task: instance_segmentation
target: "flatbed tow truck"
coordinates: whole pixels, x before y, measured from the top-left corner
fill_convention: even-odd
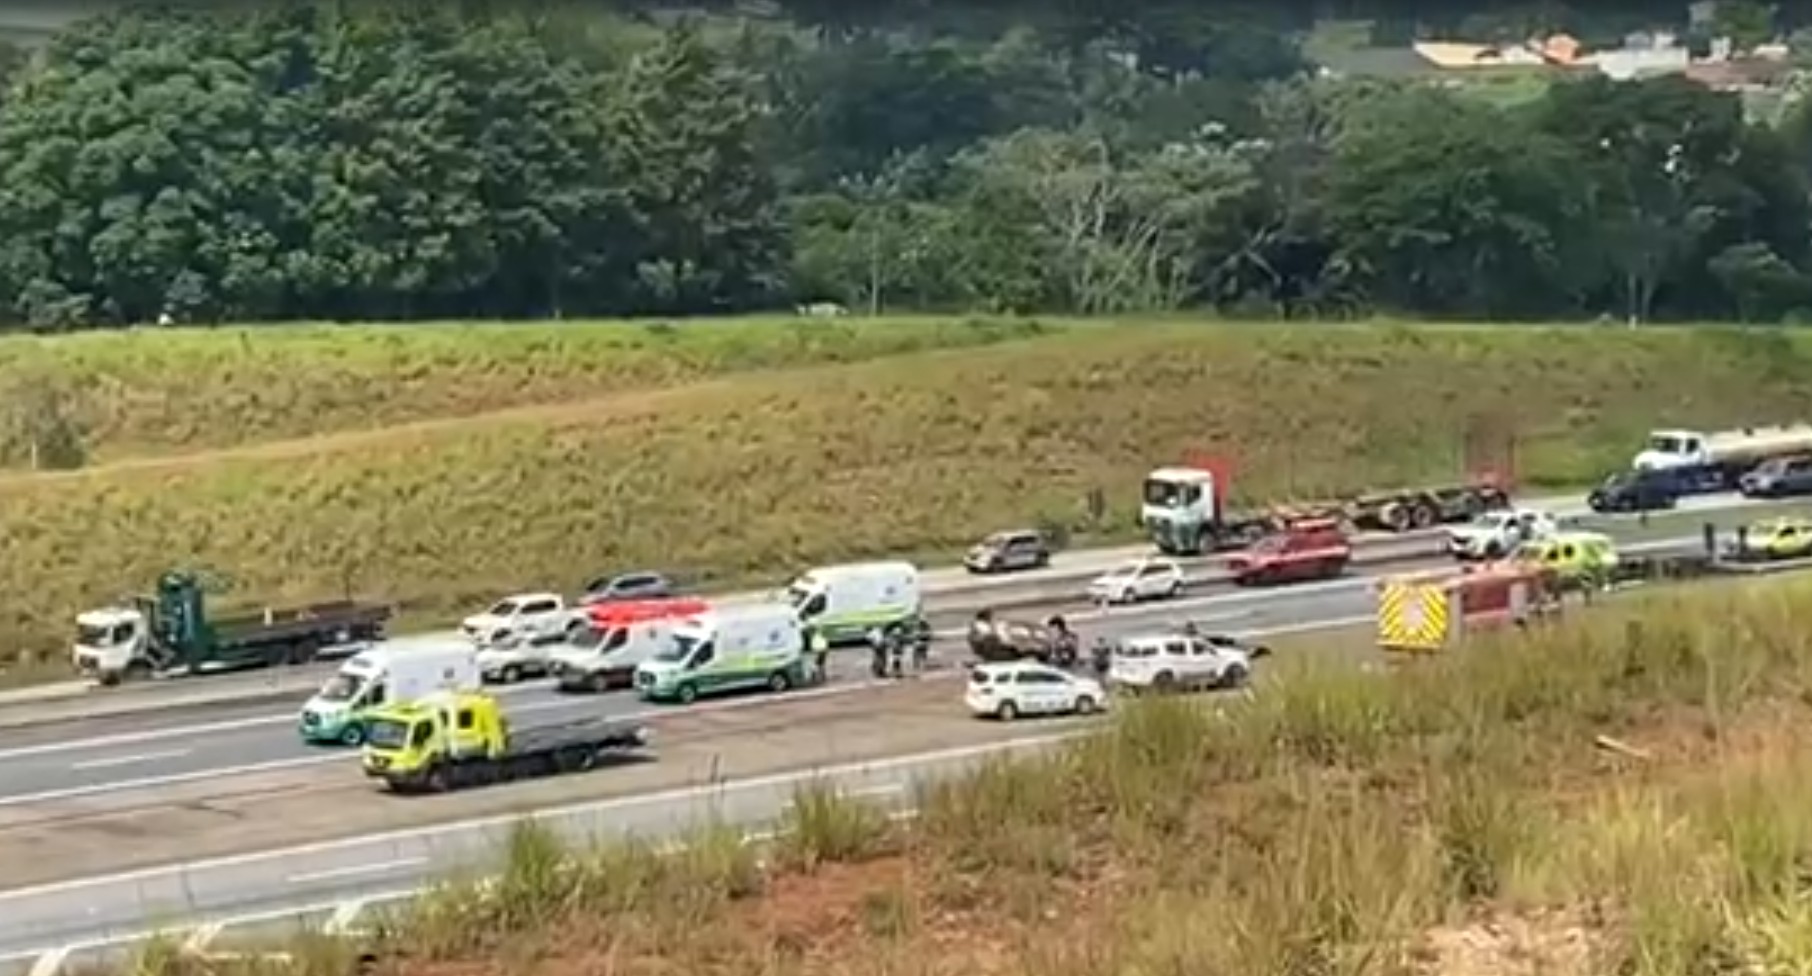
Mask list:
[[[647,744],[647,732],[640,722],[599,718],[512,730],[496,699],[483,693],[449,692],[374,711],[367,720],[367,738],[361,757],[364,773],[396,793],[438,793],[473,786],[592,770],[610,754],[638,749]]]

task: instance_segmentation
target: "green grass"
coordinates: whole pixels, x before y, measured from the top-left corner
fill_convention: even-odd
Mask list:
[[[275,603],[353,593],[396,601],[415,617],[449,617],[501,592],[536,586],[573,587],[591,573],[654,566],[701,582],[781,578],[810,564],[882,553],[945,553],[992,529],[1035,522],[1080,533],[1126,533],[1143,473],[1199,449],[1236,459],[1235,493],[1268,500],[1456,477],[1469,435],[1489,430],[1492,445],[1514,442],[1522,481],[1533,487],[1582,483],[1625,461],[1649,426],[1781,421],[1812,414],[1812,339],[1795,333],[1694,330],[1242,326],[1173,323],[1080,329],[970,348],[894,355],[868,362],[769,370],[649,392],[231,453],[0,480],[0,523],[8,527],[8,557],[0,562],[0,650],[60,654],[76,611],[142,589],[172,562],[203,567],[221,581],[223,603]],[[1088,519],[1085,501],[1094,489],[1106,495],[1107,521]]]
[[[1680,590],[1582,613],[1548,630],[1478,639],[1455,653],[1380,672],[1312,656],[1288,661],[1250,698],[1156,699],[1120,709],[1102,735],[921,789],[914,823],[889,825],[870,806],[814,787],[782,822],[772,858],[714,824],[694,834],[699,844],[667,858],[639,840],[572,847],[530,823],[508,841],[503,881],[485,891],[457,881],[399,915],[371,951],[413,973],[743,972],[1093,976],[1119,972],[1304,974],[1545,972],[1570,975],[1801,971],[1812,941],[1804,872],[1812,857],[1812,748],[1802,734],[1812,690],[1812,585],[1798,581]],[[1623,756],[1593,746],[1606,735],[1635,749]],[[298,973],[332,972],[303,952]]]
[[[470,416],[506,408],[574,401],[641,389],[653,389],[736,372],[855,361],[925,349],[972,346],[1046,331],[1039,322],[899,318],[880,322],[776,318],[727,322],[395,325],[168,329],[0,339],[0,400],[8,403],[6,430],[0,430],[0,466],[28,466],[27,433],[62,420],[79,432],[81,452],[93,463]]]

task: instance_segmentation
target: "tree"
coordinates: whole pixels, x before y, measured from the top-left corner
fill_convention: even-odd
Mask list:
[[[1572,273],[1577,229],[1590,221],[1590,200],[1574,175],[1575,160],[1565,146],[1488,103],[1438,91],[1412,90],[1384,99],[1346,123],[1338,144],[1328,190],[1327,218],[1344,258],[1385,304],[1449,315],[1492,316],[1540,316],[1569,308],[1582,283]]]

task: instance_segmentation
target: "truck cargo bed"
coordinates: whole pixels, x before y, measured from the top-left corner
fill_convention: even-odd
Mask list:
[[[215,625],[218,642],[223,645],[241,645],[291,641],[306,637],[332,638],[343,634],[351,638],[370,636],[392,615],[388,606],[347,601],[336,601],[302,607],[273,609],[267,618],[263,612],[216,620]]]
[[[630,746],[640,744],[642,727],[640,722],[600,718],[513,730],[510,736],[507,756],[524,756],[555,752],[570,749],[595,749]]]

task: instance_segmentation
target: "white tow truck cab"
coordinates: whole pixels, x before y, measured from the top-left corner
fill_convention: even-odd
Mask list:
[[[76,616],[76,637],[72,650],[72,659],[77,670],[85,674],[123,675],[145,665],[148,634],[145,615],[139,609],[127,607],[109,607],[82,612]]]
[[[339,743],[356,746],[366,741],[366,714],[377,707],[415,702],[435,693],[472,691],[480,688],[481,680],[474,650],[457,644],[409,649],[382,647],[363,651],[346,660],[302,708],[298,727],[302,740],[313,743]]]
[[[796,610],[801,622],[816,629],[831,645],[862,642],[872,630],[915,629],[922,618],[922,593],[918,567],[903,560],[839,565],[815,568],[797,578],[787,589],[785,598]]]
[[[1656,430],[1650,433],[1644,447],[1632,460],[1634,470],[1669,470],[1681,474],[1683,485],[1705,491],[1735,489],[1744,474],[1772,458],[1812,453],[1812,423],[1776,426],[1743,428],[1709,432],[1683,429]]]
[[[1252,664],[1251,655],[1230,642],[1204,636],[1181,633],[1160,633],[1135,636],[1125,640],[1114,650],[1109,669],[1109,680],[1114,687],[1135,690],[1192,690],[1241,687],[1250,678]]]

